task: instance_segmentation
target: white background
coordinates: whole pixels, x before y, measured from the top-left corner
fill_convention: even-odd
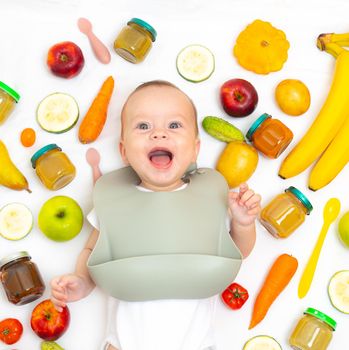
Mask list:
[[[244,264],[236,280],[250,291],[250,299],[240,311],[231,311],[219,302],[215,326],[219,350],[240,349],[251,336],[265,334],[275,337],[284,349],[290,348],[288,344],[289,335],[305,308],[314,307],[326,313],[339,323],[329,349],[347,350],[348,317],[333,308],[327,295],[327,283],[335,271],[349,268],[349,251],[338,241],[337,232],[338,219],[329,230],[311,289],[306,298],[298,300],[297,287],[301,274],[321,228],[323,206],[330,197],[338,197],[342,202],[341,217],[349,208],[348,167],[327,187],[315,193],[307,190],[308,171],[292,179],[282,181],[277,175],[281,160],[300,138],[315,117],[326,97],[331,83],[335,60],[329,55],[316,49],[316,39],[319,33],[330,32],[343,33],[349,31],[348,17],[349,5],[345,0],[329,1],[253,0],[237,1],[177,0],[172,2],[157,0],[148,1],[122,0],[82,1],[0,0],[0,79],[18,91],[22,97],[10,119],[0,127],[0,138],[7,145],[12,159],[29,181],[32,194],[0,187],[0,207],[10,202],[22,202],[32,210],[35,220],[34,230],[24,239],[15,243],[0,238],[0,258],[14,251],[27,250],[38,265],[47,285],[53,276],[73,271],[76,259],[92,227],[86,222],[81,233],[74,240],[64,243],[49,241],[37,227],[37,215],[44,202],[55,195],[68,195],[77,200],[86,215],[91,208],[92,173],[85,159],[85,153],[89,146],[80,144],[77,137],[78,126],[60,136],[42,131],[35,120],[36,105],[48,94],[59,91],[73,95],[77,99],[83,117],[106,76],[113,75],[115,82],[115,90],[110,104],[107,122],[100,138],[92,145],[101,152],[101,170],[107,172],[122,166],[117,146],[120,127],[120,110],[127,96],[139,83],[155,79],[166,79],[176,84],[192,97],[197,106],[200,122],[206,114],[224,117],[246,132],[249,126],[260,114],[267,112],[284,122],[295,134],[292,144],[278,160],[270,160],[260,156],[258,168],[249,181],[250,186],[262,195],[264,205],[291,184],[305,193],[313,204],[314,210],[297,232],[285,240],[275,240],[258,223],[256,247]],[[248,72],[239,66],[231,53],[237,34],[256,18],[268,21],[285,32],[290,43],[289,58],[281,71],[264,76]],[[80,349],[97,350],[105,328],[106,296],[96,288],[88,298],[69,305],[72,317],[70,328],[58,342],[68,350]],[[252,330],[248,330],[253,302],[272,263],[282,252],[294,255],[299,260],[299,269],[289,285],[272,306],[264,321]],[[57,192],[48,191],[39,181],[30,164],[30,158],[36,150],[49,143],[57,143],[68,155],[77,168],[77,176],[71,184]],[[112,47],[115,36],[132,16],[142,18],[154,26],[158,32],[158,38],[143,64],[132,65],[116,55]],[[232,119],[225,114],[219,103],[219,87],[230,78],[245,78],[255,86],[259,95],[259,104],[251,116],[241,119]],[[211,49],[216,59],[216,70],[209,80],[198,84],[186,82],[176,73],[175,58],[180,49],[191,43],[199,43]],[[73,41],[81,47],[85,57],[85,66],[78,76],[69,80],[56,77],[49,72],[45,63],[47,51],[53,44],[67,40]],[[274,100],[274,90],[279,81],[287,78],[301,79],[309,88],[312,98],[311,107],[307,113],[299,117],[291,117],[281,113]],[[24,325],[24,334],[16,349],[39,349],[40,339],[30,330],[30,314],[37,302],[22,306],[14,306],[8,302],[2,288],[0,288],[0,318],[17,317]],[[95,32],[110,49],[112,57],[110,64],[104,65],[95,59],[86,37],[77,30],[77,19],[84,15],[92,21]],[[198,165],[213,167],[225,145],[209,136],[201,129],[202,146]],[[37,142],[29,150],[19,143],[20,131],[26,127],[33,127],[37,133]],[[51,295],[48,287],[41,301]]]

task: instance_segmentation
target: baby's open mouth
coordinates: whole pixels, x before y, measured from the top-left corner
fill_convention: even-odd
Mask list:
[[[169,167],[171,163],[173,158],[173,154],[169,150],[161,148],[156,148],[151,151],[148,155],[148,157],[151,162],[155,167],[160,168],[165,168]]]

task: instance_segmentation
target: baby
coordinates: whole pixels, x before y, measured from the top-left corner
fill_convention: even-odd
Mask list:
[[[59,311],[69,302],[80,300],[88,295],[97,284],[109,294],[107,332],[101,350],[201,350],[215,349],[212,328],[216,297],[232,280],[239,269],[241,258],[249,255],[255,243],[255,220],[260,211],[260,196],[243,183],[237,192],[230,192],[224,179],[216,170],[195,168],[200,146],[198,131],[196,109],[190,98],[177,87],[165,81],[152,81],[141,85],[128,97],[121,114],[121,136],[119,146],[121,157],[127,167],[103,176],[97,181],[94,196],[95,209],[88,216],[88,220],[95,227],[78,258],[75,273],[56,277],[51,282],[52,294],[51,299]],[[224,222],[229,210],[230,237]],[[151,216],[151,223],[147,222],[147,216]]]

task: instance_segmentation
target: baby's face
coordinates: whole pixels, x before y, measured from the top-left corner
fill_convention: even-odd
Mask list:
[[[136,92],[130,97],[124,110],[123,121],[123,132],[120,144],[120,153],[125,163],[131,165],[140,178],[143,186],[155,191],[167,191],[172,190],[183,184],[181,178],[190,164],[196,161],[199,150],[200,142],[196,134],[195,117],[193,106],[185,94],[179,90],[169,86],[148,86]]]

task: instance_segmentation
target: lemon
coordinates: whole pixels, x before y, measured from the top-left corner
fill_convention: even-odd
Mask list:
[[[343,270],[339,271],[332,276],[329,283],[328,290],[329,297],[332,304],[335,308],[344,313],[349,314],[349,270]]]
[[[236,187],[250,178],[254,172],[257,166],[258,162],[258,153],[253,147],[248,144],[244,142],[239,141],[235,141],[227,144],[227,145],[220,156],[216,166],[217,171],[219,171],[225,178],[230,188]]]
[[[311,99],[309,91],[307,87],[302,81],[294,79],[287,79],[280,82],[277,86],[275,92],[275,97],[278,104],[282,111],[287,114],[293,116],[298,116],[306,112],[309,108]]]

